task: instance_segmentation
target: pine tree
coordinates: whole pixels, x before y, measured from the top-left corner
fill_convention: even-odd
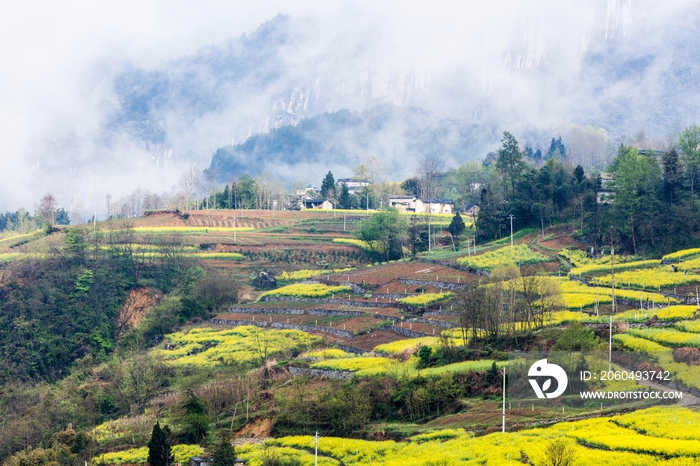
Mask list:
[[[522,159],[522,154],[518,148],[518,143],[514,136],[508,132],[504,132],[501,147],[498,151],[498,158],[496,162],[496,168],[501,175],[503,180],[504,190],[506,193],[510,184],[511,198],[515,198],[515,186],[517,181],[521,176],[526,166]]]
[[[231,209],[231,196],[230,191],[228,183],[225,187],[221,201],[222,207],[224,207],[227,209]]]
[[[448,230],[453,237],[457,237],[462,234],[465,228],[465,224],[459,212],[456,212],[452,219],[451,223],[448,227]]]
[[[331,199],[335,197],[335,181],[333,175],[330,170],[325,177],[322,183],[321,188],[321,196],[328,199]]]
[[[227,436],[222,435],[214,448],[212,459],[214,466],[234,466],[236,457],[235,450]]]
[[[346,209],[350,208],[350,196],[349,191],[346,184],[342,182],[338,201],[339,207],[342,209]]]
[[[167,426],[162,429],[157,421],[153,428],[151,438],[148,443],[148,463],[152,466],[168,466],[173,463],[174,459],[171,454],[170,441],[170,430]]]

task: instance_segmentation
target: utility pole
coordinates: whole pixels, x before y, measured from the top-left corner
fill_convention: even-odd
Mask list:
[[[344,212],[343,217],[343,231],[346,231],[346,212]]]
[[[318,431],[316,431],[316,433],[314,437],[315,449],[315,466],[319,465],[318,464],[318,446],[319,438]]]
[[[431,230],[430,213],[429,211],[428,220],[428,234],[429,252],[431,252],[431,244],[432,246],[431,237]]]
[[[614,247],[611,243],[611,286],[612,286],[611,290],[612,306],[609,321],[609,371],[613,370],[612,369],[612,329],[613,315],[615,312],[615,290],[614,267]]]
[[[505,367],[504,367],[502,371],[503,379],[503,386],[502,407],[502,433],[505,433],[505,421],[506,415],[505,410],[506,388],[506,377],[507,371]]]
[[[234,211],[233,220],[233,226],[234,240],[234,244],[237,244],[236,233],[236,216]]]
[[[509,216],[510,220],[510,227],[511,233],[510,242],[510,246],[513,247],[513,218],[514,216],[512,214]]]

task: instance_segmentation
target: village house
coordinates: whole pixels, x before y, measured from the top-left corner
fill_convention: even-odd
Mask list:
[[[474,204],[467,204],[465,207],[465,211],[464,215],[469,218],[475,221],[478,215],[480,208],[478,205]]]
[[[337,185],[345,184],[347,186],[349,194],[355,194],[360,191],[362,187],[371,185],[371,181],[366,179],[364,180],[360,180],[353,178],[346,178],[337,180]]]
[[[334,204],[330,200],[324,199],[316,199],[304,197],[301,203],[302,209],[317,209],[330,210],[334,209]]]
[[[306,188],[296,189],[296,195],[298,196],[309,195],[314,194],[320,191],[319,188],[313,187],[313,186],[309,184]]]
[[[427,213],[442,214],[453,214],[454,203],[451,200],[435,199],[422,199],[415,196],[393,196],[389,198],[389,206],[403,212]]]

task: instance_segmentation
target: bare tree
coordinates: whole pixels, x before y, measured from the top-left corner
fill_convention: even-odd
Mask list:
[[[196,192],[200,184],[200,171],[195,167],[189,167],[181,176],[178,183],[186,201],[185,210],[189,212],[193,196],[196,196]]]
[[[112,195],[110,194],[106,194],[105,198],[106,210],[106,218],[109,219],[110,217],[111,212],[110,211]]]
[[[369,155],[365,161],[367,172],[368,178],[373,185],[376,183],[378,178],[384,174],[384,170],[378,158],[373,155]]]
[[[206,205],[206,209],[217,207],[216,196],[216,171],[212,169],[208,169],[204,171],[204,186]],[[213,206],[209,204],[209,198],[211,197]]]
[[[484,286],[475,286],[456,293],[457,297],[457,308],[462,336],[465,347],[470,340],[474,342],[484,324],[484,311],[486,295]]]
[[[421,197],[426,198],[432,198],[437,196],[438,192],[438,178],[440,173],[443,168],[443,162],[440,156],[436,154],[426,154],[419,162],[416,172],[416,176],[419,178],[421,186]]]
[[[41,199],[38,209],[39,213],[45,222],[49,224],[51,227],[55,227],[56,216],[57,202],[55,197],[50,193],[46,193]]]

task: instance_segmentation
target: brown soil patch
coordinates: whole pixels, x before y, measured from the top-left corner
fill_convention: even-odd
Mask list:
[[[146,287],[138,287],[132,289],[117,318],[117,335],[122,335],[125,331],[138,325],[145,316],[148,310],[162,298],[162,293],[156,292],[150,288]]]
[[[342,344],[367,351],[371,351],[375,346],[400,340],[407,339],[404,337],[391,332],[383,331],[373,331],[373,332],[355,337],[342,343]]]
[[[381,286],[385,287],[398,278],[410,278],[424,280],[435,280],[452,282],[469,283],[473,281],[478,281],[479,277],[476,275],[450,268],[434,264],[418,262],[398,262],[400,263],[387,264],[371,267],[363,268],[346,273],[328,276],[331,280],[342,281],[350,281],[354,283],[379,286],[379,291],[381,291]]]
[[[559,250],[565,248],[582,249],[581,244],[575,241],[574,238],[568,235],[560,236],[544,241],[540,242],[541,245],[551,249],[555,249]]]
[[[259,438],[266,438],[271,436],[271,432],[274,425],[273,421],[268,418],[258,418],[252,420],[243,426],[235,435],[236,438],[248,438],[252,437]]]

